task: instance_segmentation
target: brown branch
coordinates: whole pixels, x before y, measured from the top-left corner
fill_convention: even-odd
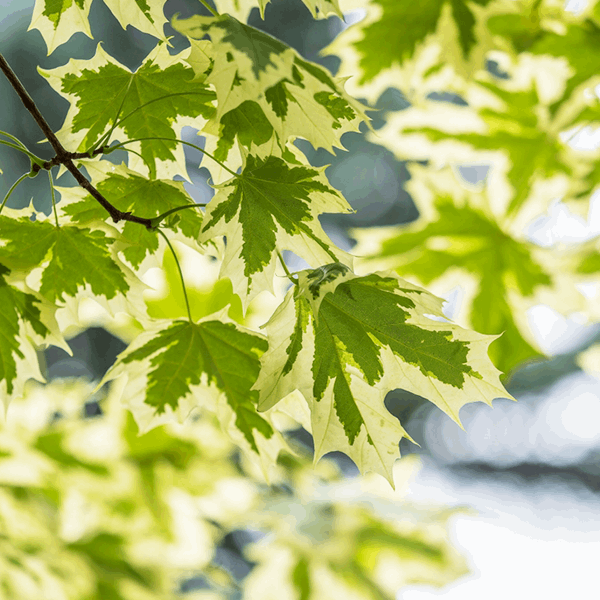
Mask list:
[[[151,229],[151,219],[137,217],[128,212],[121,211],[112,205],[91,183],[76,166],[73,160],[91,157],[86,153],[78,153],[68,152],[61,143],[46,120],[37,107],[35,103],[0,52],[0,68],[7,78],[26,108],[30,113],[52,146],[56,154],[54,158],[44,163],[42,167],[38,165],[33,165],[33,171],[37,172],[43,168],[48,170],[55,166],[63,164],[74,177],[80,186],[99,202],[110,215],[115,223],[124,220],[139,223]],[[92,155],[101,154],[106,147],[100,147]]]

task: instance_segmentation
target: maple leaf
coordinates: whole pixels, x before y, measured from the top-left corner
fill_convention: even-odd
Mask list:
[[[67,41],[76,33],[81,32],[93,39],[88,19],[91,4],[91,0],[36,0],[29,29],[39,29],[48,49],[48,54],[52,53],[55,48]],[[164,0],[106,0],[105,3],[123,28],[130,26],[166,42],[163,26],[167,21],[163,12]]]
[[[151,35],[164,42],[168,42],[164,32],[164,25],[168,22],[164,14],[164,10],[165,0],[105,0],[105,3],[124,30],[129,26],[133,27],[144,33]]]
[[[80,32],[93,39],[88,19],[89,12],[92,0],[36,0],[30,24],[28,30],[38,29],[47,45],[48,55],[57,47],[70,39],[75,33]]]
[[[41,381],[44,380],[39,370],[35,350],[29,338],[27,325],[38,337],[47,338],[51,332],[41,318],[41,313],[38,298],[31,294],[23,292],[10,285],[6,280],[6,276],[11,272],[6,266],[0,264],[0,298],[3,308],[0,323],[0,333],[2,340],[0,347],[0,385],[2,401],[4,410],[1,417],[5,417],[9,399],[15,395],[22,393],[25,381],[30,377],[35,377]]]
[[[532,6],[530,16],[521,9],[518,14],[507,14],[495,15],[488,20],[487,26],[494,35],[501,36],[510,42],[510,50],[519,53],[525,52],[536,55],[545,55],[567,60],[571,68],[568,80],[564,92],[564,97],[568,97],[579,85],[598,74],[595,64],[600,60],[600,24],[589,18],[577,22],[571,13],[558,6],[543,6],[540,14],[536,14],[536,8]],[[557,99],[550,108],[554,114],[560,107],[561,99]]]
[[[455,74],[468,79],[485,66],[485,57],[488,51],[494,48],[493,41],[485,26],[487,16],[495,5],[491,0],[425,0],[417,5],[393,0],[371,0],[366,4],[367,16],[344,31],[331,43],[320,54],[335,54],[342,60],[338,74],[353,76],[352,93],[375,100],[388,87],[398,87],[398,81],[414,80],[413,70],[422,58],[428,63],[430,72],[439,71],[446,65],[450,65]],[[455,83],[455,76],[450,83]]]
[[[261,18],[264,19],[265,8],[269,4],[270,0],[245,0],[241,3],[237,0],[215,0],[215,4],[220,14],[226,13],[245,23],[249,15],[254,7],[259,7]],[[309,10],[314,19],[325,18],[333,14],[343,19],[344,17],[339,5],[339,0],[302,0],[305,5]]]
[[[142,138],[167,138],[160,140],[153,139],[127,145],[128,149],[136,150],[143,158],[143,163],[130,156],[129,166],[137,171],[149,169],[152,177],[171,179],[175,173],[168,166],[175,164],[177,173],[186,175],[183,151],[176,141],[178,130],[184,125],[194,124],[200,129],[215,111],[211,104],[216,96],[205,84],[194,80],[195,73],[183,60],[184,52],[172,57],[162,43],[147,57],[142,65],[133,73],[103,51],[101,45],[91,60],[72,60],[65,66],[41,72],[55,90],[69,101],[71,105],[63,126],[57,134],[64,146],[86,152],[117,122],[115,136],[123,141]]]
[[[424,285],[430,285],[451,270],[453,283],[470,288],[473,280],[475,289],[469,293],[465,309],[467,324],[474,329],[486,334],[503,334],[490,346],[490,358],[502,372],[509,373],[519,364],[544,357],[526,324],[520,316],[527,299],[533,300],[540,288],[549,288],[555,283],[551,274],[539,259],[543,250],[503,229],[493,216],[467,204],[460,206],[449,196],[438,196],[434,203],[435,216],[429,219],[422,218],[408,226],[396,228],[384,235],[377,231],[377,240],[367,233],[363,235],[362,244],[368,243],[365,238],[371,237],[377,246],[370,249],[369,257],[376,261],[382,261],[403,277],[415,278]],[[363,254],[360,244],[355,252]]]
[[[347,253],[332,247],[318,220],[318,215],[324,212],[352,212],[351,208],[338,192],[329,186],[321,169],[290,165],[278,157],[270,156],[265,159],[249,155],[242,173],[221,185],[206,209],[200,242],[204,242],[217,235],[226,235],[227,241],[220,277],[230,277],[234,289],[245,305],[263,289],[272,290],[272,281],[277,258],[276,251],[286,249],[291,250],[310,264],[321,264],[331,259],[351,264],[351,258]]]
[[[122,353],[99,385],[124,373],[127,375],[122,394],[140,427],[141,433],[170,420],[174,413],[182,423],[194,408],[208,409],[217,414],[223,430],[228,435],[267,470],[274,462],[280,449],[287,447],[280,434],[273,428],[268,417],[259,414],[256,408],[257,392],[251,391],[260,367],[259,357],[268,347],[264,337],[231,322],[222,322],[226,319],[225,310],[217,315],[222,320],[214,320],[214,314],[195,323],[179,320],[161,322],[141,335]]]
[[[416,133],[426,137],[432,142],[425,151],[427,158],[435,161],[454,164],[482,160],[486,162],[495,162],[492,153],[506,156],[502,176],[506,178],[512,189],[506,210],[506,215],[515,215],[536,193],[535,183],[558,176],[568,182],[577,161],[577,152],[565,144],[560,137],[561,123],[546,118],[544,111],[545,106],[538,97],[535,85],[524,91],[508,91],[499,84],[478,81],[477,85],[492,92],[500,100],[502,108],[463,106],[453,106],[443,102],[427,101],[427,111],[411,107],[400,113],[370,139],[396,151],[402,147],[402,157],[421,160],[424,155],[423,144],[412,144]],[[424,124],[418,127],[413,126],[416,118]]]
[[[101,162],[94,171],[93,181],[99,192],[109,199],[113,206],[124,212],[134,212],[138,217],[153,218],[171,209],[194,203],[185,190],[182,182],[149,179],[130,170],[123,166],[115,167],[106,163],[104,169]],[[138,224],[126,221],[122,228],[119,245],[124,256],[130,264],[137,268],[146,257],[156,252],[159,245],[158,234]],[[108,216],[105,210],[95,199],[88,195],[83,200],[71,202],[65,206],[61,203],[62,213],[69,216],[73,222],[80,224],[106,220]],[[192,240],[196,240],[199,236],[202,224],[202,215],[197,207],[176,212],[179,219],[172,226],[173,230]],[[59,191],[69,193],[68,189],[59,188]]]
[[[265,589],[290,590],[286,596],[302,600],[335,599],[350,597],[378,600],[391,600],[404,586],[426,582],[430,585],[444,586],[468,572],[467,561],[450,544],[446,533],[449,516],[460,514],[460,509],[419,511],[402,503],[403,514],[396,509],[398,503],[383,503],[381,498],[371,494],[362,507],[349,491],[350,498],[340,502],[304,501],[300,504],[296,499],[278,498],[261,514],[253,514],[254,519],[260,518],[272,536],[258,544],[251,544],[246,550],[248,556],[256,565],[245,584],[247,600],[258,600],[265,597]],[[306,550],[319,544],[319,554]],[[386,518],[381,517],[383,509],[387,509]],[[284,527],[281,521],[285,514]],[[380,507],[378,512],[373,505]]]
[[[411,439],[397,419],[384,406],[384,395],[392,389],[401,388],[428,399],[460,425],[459,409],[469,402],[482,401],[490,404],[495,397],[511,397],[499,382],[499,373],[487,356],[488,347],[494,337],[463,329],[452,323],[435,321],[424,315],[442,317],[442,300],[392,274],[376,273],[359,278],[340,264],[300,272],[298,287],[290,291],[266,326],[270,348],[261,358],[262,368],[254,388],[260,392],[258,407],[263,412],[296,389],[302,393],[310,408],[312,431],[315,442],[315,461],[331,450],[342,451],[352,458],[361,472],[374,471],[384,476],[393,486],[392,469],[395,458],[399,458],[398,443],[403,436]]]
[[[236,127],[242,126],[237,141],[249,147],[249,140],[259,145],[269,140],[272,130],[276,133],[282,149],[290,138],[303,137],[315,147],[322,147],[331,152],[334,147],[342,148],[340,138],[346,131],[359,131],[359,123],[368,121],[362,104],[355,100],[343,90],[344,79],[331,77],[323,67],[303,60],[296,51],[269,35],[245,24],[228,15],[217,17],[202,17],[197,15],[187,19],[173,18],[172,26],[192,41],[201,39],[207,34],[211,36],[213,66],[205,82],[214,85],[217,97],[217,111],[214,119],[202,131],[228,140],[222,144],[231,147]],[[191,65],[199,69],[198,75],[205,74],[205,60],[198,63],[195,54]]]
[[[54,302],[67,296],[76,296],[80,287],[89,286],[93,294],[111,299],[120,294],[126,294],[130,287],[126,274],[112,256],[107,247],[115,241],[100,231],[66,226],[57,227],[48,222],[33,222],[27,217],[16,219],[1,215],[0,220],[0,239],[7,241],[0,249],[0,261],[12,270],[29,271],[38,266],[42,266],[41,283],[39,292],[50,301]]]

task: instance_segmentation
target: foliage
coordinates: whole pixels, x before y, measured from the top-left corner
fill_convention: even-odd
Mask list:
[[[0,67],[52,146],[56,156],[44,161],[6,131],[0,142],[29,156],[32,170],[18,179],[0,207],[0,282],[5,304],[0,355],[0,392],[6,416],[0,460],[2,544],[1,594],[37,598],[170,598],[175,578],[202,569],[213,597],[284,598],[392,598],[399,587],[416,581],[442,585],[465,572],[443,534],[447,515],[407,516],[407,526],[385,521],[370,509],[339,503],[323,504],[302,493],[317,478],[292,443],[289,431],[302,425],[315,439],[314,463],[333,450],[347,454],[364,474],[372,470],[398,486],[399,440],[409,434],[383,403],[387,392],[400,387],[427,399],[460,424],[459,409],[467,403],[509,396],[499,377],[541,354],[522,315],[525,306],[544,301],[565,310],[587,308],[574,283],[598,276],[597,242],[566,249],[540,249],[525,236],[523,227],[558,195],[581,213],[598,183],[599,152],[572,149],[567,137],[600,120],[591,56],[597,55],[600,15],[595,2],[575,16],[553,0],[428,0],[423,4],[368,0],[365,18],[342,32],[327,50],[342,59],[337,76],[245,22],[252,8],[268,9],[268,0],[220,0],[190,18],[174,17],[169,24],[190,46],[175,53],[165,35],[164,0],[105,2],[123,27],[130,25],[156,38],[158,44],[134,73],[98,47],[96,54],[41,73],[70,106],[63,126],[55,135],[2,56]],[[296,146],[299,139],[326,150],[343,149],[342,135],[371,128],[367,136],[409,163],[411,193],[421,214],[414,224],[354,234],[359,243],[351,254],[333,245],[318,220],[326,213],[348,214],[353,208]],[[51,344],[64,347],[91,299],[105,310],[101,323],[109,329],[125,314],[119,333],[129,344],[93,392],[112,382],[105,415],[96,423],[70,418],[53,424],[48,412],[31,427],[22,397],[31,378],[44,382],[35,352]],[[30,27],[38,28],[51,52],[77,31],[90,36],[88,0],[61,3],[37,0]],[[222,532],[258,526],[271,530],[248,554],[257,564],[243,587],[211,564]],[[54,200],[52,215],[8,208],[15,185],[46,170]],[[182,146],[200,149],[216,193],[207,205],[195,204],[176,175],[188,179]],[[399,87],[410,104],[375,132],[365,112],[389,86]],[[341,16],[360,4],[351,0],[303,0],[314,17]],[[447,294],[449,282],[467,291],[457,325],[445,317],[438,293]],[[150,298],[143,281],[158,266],[177,285],[165,299]],[[460,170],[468,163],[489,168],[485,182],[467,183]],[[71,172],[80,187],[54,189],[53,168]],[[282,256],[285,250],[303,259],[308,267],[291,274]],[[201,137],[196,145],[180,138],[182,127],[193,126]],[[39,466],[28,475],[10,463],[17,458]],[[114,165],[111,153],[125,149],[128,164]],[[340,476],[322,460],[328,483]],[[112,443],[96,449],[93,441],[105,436]],[[454,93],[455,103],[445,102],[439,92]],[[277,495],[275,483],[292,492]],[[181,264],[192,256],[193,270]]]

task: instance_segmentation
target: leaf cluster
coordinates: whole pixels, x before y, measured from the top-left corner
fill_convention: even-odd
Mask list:
[[[395,531],[363,507],[309,505],[329,523],[326,533],[316,531],[308,516],[287,524],[283,514],[296,514],[295,500],[271,497],[261,484],[280,481],[283,462],[298,484],[308,471],[286,432],[300,426],[313,435],[315,463],[332,450],[346,453],[362,473],[380,473],[393,487],[399,440],[410,435],[384,404],[386,393],[400,387],[428,400],[460,425],[459,411],[466,403],[510,397],[500,380],[522,363],[543,356],[523,317],[525,307],[543,301],[562,309],[589,310],[574,284],[598,275],[597,240],[567,248],[539,248],[524,234],[524,226],[559,194],[575,211],[586,209],[600,172],[598,152],[574,149],[567,139],[600,119],[593,59],[600,47],[598,2],[574,16],[553,0],[431,0],[421,3],[369,0],[365,19],[347,28],[326,50],[342,59],[338,76],[305,59],[284,43],[245,23],[253,6],[264,13],[268,0],[217,0],[207,15],[171,18],[170,24],[190,45],[175,53],[164,33],[164,0],[105,0],[119,23],[155,37],[158,43],[134,73],[98,46],[94,57],[40,72],[70,106],[61,129],[54,133],[2,56],[0,67],[54,149],[52,160],[42,160],[7,131],[0,142],[30,157],[32,168],[15,182],[0,208],[0,288],[5,312],[0,324],[0,395],[9,424],[29,379],[44,380],[35,352],[48,345],[63,346],[92,300],[104,310],[107,325],[125,313],[127,346],[95,390],[111,381],[111,394],[130,412],[113,414],[121,451],[100,465],[72,449],[71,432],[60,428],[31,434],[32,454],[51,474],[62,468],[65,479],[54,486],[48,478],[6,488],[0,518],[9,521],[11,512],[30,511],[33,521],[0,573],[0,583],[10,596],[17,581],[27,581],[30,597],[48,597],[53,573],[69,583],[63,598],[167,597],[171,566],[156,564],[156,556],[182,557],[181,532],[191,524],[179,515],[202,505],[206,519],[194,534],[206,544],[194,550],[194,565],[210,566],[218,533],[225,527],[247,527],[252,517],[277,533],[250,553],[258,565],[244,588],[245,597],[261,597],[274,580],[280,582],[277,598],[336,598],[355,590],[363,598],[391,598],[400,585],[417,581],[443,583],[463,572],[462,562],[418,528]],[[350,214],[353,208],[327,180],[324,168],[313,167],[295,143],[298,139],[329,151],[343,149],[342,136],[361,129],[370,128],[369,138],[408,162],[411,180],[407,187],[421,214],[414,224],[354,233],[358,243],[352,254],[337,247],[320,224],[324,213]],[[37,0],[30,25],[41,32],[50,52],[79,31],[91,37],[88,0],[61,3]],[[70,493],[99,510],[90,490],[112,504],[93,529],[81,531],[66,517],[59,544],[42,549],[52,526],[27,489],[38,486],[54,516],[68,510]],[[54,213],[30,218],[6,204],[19,182],[44,171],[49,178]],[[242,478],[261,507],[255,514],[246,506],[227,514],[220,488],[240,483],[225,455],[234,448],[247,470]],[[216,194],[207,203],[195,203],[180,179],[189,180],[183,147],[198,149]],[[411,106],[387,117],[383,128],[374,132],[365,111],[391,85],[400,89]],[[341,16],[357,6],[353,0],[303,0],[314,17]],[[460,285],[466,297],[456,323],[447,319],[439,296]],[[163,300],[151,299],[148,283],[155,269],[166,271],[172,288]],[[401,577],[383,579],[376,555],[404,565]],[[79,186],[55,188],[52,170],[71,171]],[[462,170],[469,163],[487,168],[485,180],[469,184]],[[26,555],[38,553],[47,571],[34,578]],[[290,274],[283,252],[302,258],[307,267]],[[144,501],[123,483],[125,472],[145,490]],[[0,460],[8,460],[21,446],[11,437]],[[229,582],[210,586],[220,594],[236,594]],[[126,150],[127,164],[113,164],[111,153]],[[439,92],[455,93],[461,104],[440,101]],[[194,127],[199,139],[181,138],[184,125]],[[112,569],[124,574],[114,581],[105,575]],[[86,577],[69,576],[74,563]],[[318,558],[308,550],[318,542],[322,551]]]

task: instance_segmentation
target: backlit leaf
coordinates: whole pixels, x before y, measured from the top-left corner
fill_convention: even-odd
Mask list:
[[[28,334],[31,329],[41,340],[48,337],[51,332],[41,319],[41,313],[38,300],[34,295],[22,292],[8,283],[5,277],[10,273],[8,268],[0,263],[0,300],[2,304],[2,319],[0,319],[0,334],[2,341],[0,345],[0,396],[3,408],[2,418],[5,417],[9,399],[14,395],[18,395],[22,392],[24,382],[30,377],[42,378],[35,353],[35,348],[32,344]]]
[[[55,48],[67,41],[77,32],[81,32],[92,38],[88,17],[91,0],[36,0],[29,29],[38,29],[46,44],[49,55],[53,52]]]
[[[409,81],[413,74],[408,66],[414,66],[424,55],[431,68],[439,70],[450,64],[455,75],[469,78],[485,66],[485,55],[494,45],[484,25],[491,0],[425,0],[419,3],[401,2],[393,0],[371,0],[363,6],[367,13],[365,17],[342,32],[322,53],[335,54],[342,59],[339,74],[352,76],[354,93],[361,89],[361,95],[372,97],[368,90],[373,85],[383,92],[387,87],[410,88],[415,84]]]
[[[64,124],[57,135],[66,146],[79,151],[87,151],[106,133],[118,118],[118,124],[114,137],[122,141],[133,139],[159,137],[167,140],[147,140],[126,147],[141,153],[144,163],[131,154],[129,166],[142,171],[148,166],[153,177],[170,179],[177,172],[186,175],[183,151],[176,140],[183,125],[194,124],[200,129],[215,110],[211,105],[215,94],[204,84],[194,80],[194,71],[183,62],[182,54],[171,56],[164,45],[159,45],[146,59],[134,74],[103,51],[101,45],[91,60],[72,60],[65,66],[42,72],[54,89],[72,103]]]
[[[260,369],[259,357],[268,347],[264,337],[232,323],[206,318],[197,323],[179,320],[160,323],[137,338],[118,358],[116,363],[106,375],[104,381],[126,374],[127,381],[122,393],[142,432],[173,419],[173,415],[183,422],[194,408],[213,411],[218,417],[224,432],[250,454],[254,455],[267,472],[274,462],[280,449],[285,447],[280,434],[275,431],[269,419],[257,412],[256,405],[258,393],[251,390]],[[223,310],[220,314],[226,320]]]
[[[490,404],[495,397],[510,397],[500,383],[497,370],[488,358],[487,351],[493,337],[462,329],[453,323],[436,321],[425,316],[443,317],[440,300],[428,292],[392,275],[376,274],[358,277],[342,266],[300,271],[298,288],[290,291],[267,325],[269,349],[261,358],[262,368],[254,388],[260,391],[259,410],[267,410],[296,389],[303,394],[311,410],[312,433],[315,441],[315,461],[334,449],[350,456],[362,472],[376,471],[392,482],[392,465],[399,456],[398,444],[402,437],[410,437],[396,418],[388,412],[383,402],[386,393],[398,387],[428,399],[460,425],[459,409],[467,403],[481,401]]]
[[[99,180],[95,178],[94,182],[99,192],[105,196],[118,210],[131,212],[140,217],[153,218],[171,209],[193,203],[183,186],[182,182],[149,179],[129,170],[123,166],[104,171]],[[159,244],[159,234],[155,231],[150,231],[142,225],[126,221],[122,228],[122,235],[119,241],[124,256],[132,266],[138,267],[147,256],[157,251]],[[92,221],[109,219],[108,215],[95,199],[87,195],[83,200],[70,203],[62,209],[63,213],[70,216],[72,221],[82,225]],[[180,218],[171,227],[192,241],[198,238],[202,224],[202,215],[199,208],[192,208],[173,213]]]
[[[248,147],[250,139],[256,144],[270,140],[270,129],[264,121],[269,122],[283,148],[288,141],[300,136],[316,147],[322,147],[330,151],[341,146],[340,138],[346,131],[358,131],[359,122],[367,120],[363,105],[349,96],[343,89],[344,79],[332,77],[323,67],[303,60],[295,50],[269,35],[245,24],[228,15],[217,17],[204,17],[196,15],[188,19],[173,18],[172,25],[176,30],[194,40],[200,40],[207,34],[211,36],[214,65],[205,82],[214,85],[217,96],[217,111],[214,122],[205,128],[206,132],[232,140],[233,124],[242,125],[237,140]],[[256,116],[255,123],[247,121],[251,115]],[[199,69],[206,68],[202,62]]]
[[[406,158],[422,160],[425,154],[437,164],[456,164],[480,162],[490,164],[512,188],[506,211],[510,215],[515,215],[535,193],[535,184],[560,175],[566,182],[572,175],[577,159],[577,153],[566,145],[560,136],[562,128],[560,122],[549,119],[547,115],[547,107],[539,100],[535,86],[525,91],[508,91],[499,84],[479,82],[480,86],[496,95],[501,107],[454,106],[444,102],[427,101],[425,111],[421,107],[409,108],[400,113],[372,138]],[[421,143],[411,143],[418,135],[425,136],[432,142],[426,147]],[[509,160],[501,161],[497,156],[505,156]]]
[[[258,7],[263,20],[265,9],[271,0],[215,0],[215,4],[221,14],[226,13],[235,17],[239,20],[245,23],[253,7]],[[333,14],[343,18],[343,14],[339,6],[339,0],[302,0],[314,18],[325,18]]]
[[[294,166],[274,156],[263,159],[249,155],[242,173],[222,185],[207,207],[201,240],[206,241],[217,235],[226,235],[227,241],[221,275],[231,279],[235,291],[246,304],[263,289],[272,289],[272,282],[278,250],[291,250],[310,264],[320,264],[334,259],[350,264],[351,258],[344,252],[333,247],[322,229],[317,217],[324,212],[350,212],[351,208],[336,190],[329,186],[321,170],[302,166]]]
[[[113,258],[108,247],[115,241],[100,231],[66,226],[57,227],[48,222],[32,222],[26,217],[17,220],[0,215],[0,238],[7,242],[0,249],[0,261],[10,268],[28,271],[38,266],[43,267],[39,292],[50,301],[64,300],[65,296],[75,296],[81,287],[89,286],[93,294],[110,299],[120,294],[126,294],[130,287],[125,273]]]

